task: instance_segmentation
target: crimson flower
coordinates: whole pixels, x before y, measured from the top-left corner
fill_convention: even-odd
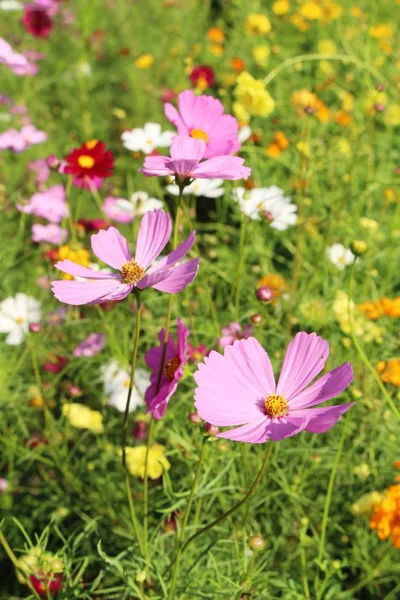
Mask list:
[[[111,176],[114,165],[114,158],[112,152],[106,149],[106,145],[102,141],[96,140],[91,140],[86,142],[79,148],[73,149],[71,153],[66,156],[65,161],[67,163],[62,166],[61,171],[66,174],[74,175],[73,182],[75,186],[89,189],[94,185],[98,190],[101,186],[104,178]]]
[[[215,86],[216,81],[215,77],[215,73],[212,67],[207,65],[200,65],[194,67],[189,77],[190,80],[193,86],[201,90],[204,90]]]
[[[34,4],[26,4],[24,8],[24,14],[21,21],[26,31],[35,37],[40,38],[46,38],[48,37],[53,26],[53,21],[47,9],[39,5]]]

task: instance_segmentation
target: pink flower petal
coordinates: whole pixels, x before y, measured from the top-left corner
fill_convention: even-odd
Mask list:
[[[189,252],[193,245],[195,241],[196,236],[196,232],[194,230],[183,243],[181,243],[176,249],[153,265],[148,271],[148,274],[167,269],[173,266],[185,256]]]
[[[200,139],[195,139],[189,136],[183,135],[178,135],[173,138],[171,145],[170,152],[171,158],[175,161],[185,159],[192,161],[200,161],[204,156],[206,149],[206,145],[204,141]]]
[[[302,391],[320,372],[323,368],[327,360],[329,353],[329,344],[314,333],[308,334],[305,332],[299,332],[290,343],[286,351],[279,380],[276,389],[276,393],[282,395],[289,401]]]
[[[186,126],[189,131],[193,128],[193,117],[192,119],[193,111],[193,107],[196,101],[196,97],[194,93],[190,90],[185,90],[178,95],[178,105],[181,116],[185,126]]]
[[[91,246],[95,255],[106,264],[118,270],[121,270],[122,266],[132,258],[127,241],[114,227],[110,227],[106,230],[102,230],[91,237]]]
[[[174,176],[174,171],[170,165],[171,161],[171,157],[159,156],[146,156],[144,162],[144,166],[138,171],[147,176],[165,176],[169,175]]]
[[[251,168],[242,165],[245,163],[243,158],[231,156],[216,156],[216,157],[203,161],[197,168],[192,171],[193,178],[205,178],[209,179],[214,178],[221,178],[229,180],[247,179],[251,173]]]
[[[296,395],[289,403],[290,408],[294,410],[305,408],[324,402],[340,394],[346,388],[350,385],[354,378],[351,364],[347,362],[321,377],[313,384]]]
[[[235,441],[240,441],[250,443],[265,443],[268,439],[268,431],[270,420],[264,416],[262,419],[255,420],[245,425],[217,434],[217,437],[228,439]],[[213,425],[218,423],[212,422]]]
[[[120,282],[112,279],[104,280],[86,282],[60,280],[52,282],[52,290],[55,297],[60,301],[72,305],[81,305],[89,303],[101,303],[106,301],[104,297],[118,290],[121,286]]]
[[[151,285],[153,288],[162,292],[174,294],[180,292],[195,279],[199,267],[200,259],[192,259],[179,266],[174,267],[169,270],[169,276],[159,282]]]
[[[177,127],[179,135],[188,134],[189,132],[179,113],[174,106],[170,103],[166,103],[164,106],[164,111],[167,118],[171,123]]]
[[[141,290],[145,289],[149,287],[154,287],[161,282],[162,282],[170,276],[170,272],[168,269],[163,271],[158,271],[154,273],[150,273],[144,276],[137,284],[137,288]]]
[[[324,433],[333,427],[338,421],[341,415],[347,412],[355,403],[347,403],[349,404],[338,405],[327,407],[322,407],[300,410],[295,410],[290,414],[294,416],[303,416],[309,420],[305,430],[311,433]]]
[[[166,245],[171,235],[172,227],[170,216],[163,209],[157,209],[148,212],[144,215],[141,221],[137,239],[135,259],[140,266],[145,269],[158,257]]]
[[[74,276],[81,277],[88,279],[93,279],[97,280],[104,279],[117,279],[120,281],[122,281],[121,275],[117,274],[106,273],[93,271],[94,270],[82,266],[67,259],[57,262],[54,266],[59,270],[63,272]]]

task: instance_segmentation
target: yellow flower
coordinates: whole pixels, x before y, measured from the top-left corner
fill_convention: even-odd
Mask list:
[[[396,386],[400,386],[400,360],[395,359],[391,359],[386,362],[380,360],[377,365],[377,370],[383,383],[391,383]]]
[[[306,302],[301,303],[299,306],[299,310],[303,317],[305,317],[309,321],[314,324],[321,325],[325,323],[326,325],[328,315],[326,303],[325,303],[320,299],[316,298],[316,299]]]
[[[322,54],[335,54],[337,51],[337,47],[335,43],[331,40],[320,40],[318,43],[318,52]]]
[[[290,16],[290,20],[293,25],[300,31],[303,32],[307,31],[310,27],[310,26],[303,17],[299,14],[295,13],[294,15]]]
[[[269,19],[267,15],[254,13],[248,16],[246,20],[246,29],[248,33],[261,34],[266,34],[270,32],[271,28],[271,24]]]
[[[339,96],[342,102],[342,106],[343,110],[348,111],[348,112],[353,110],[354,104],[354,96],[350,92],[344,91],[343,92],[339,94]]]
[[[170,463],[164,455],[164,447],[160,445],[156,444],[149,449],[148,460],[148,475],[150,479],[157,479],[166,471],[170,469]],[[127,465],[130,472],[133,476],[144,478],[146,454],[146,446],[139,446],[137,447],[127,447],[126,450]]]
[[[90,255],[88,251],[81,248],[74,249],[67,245],[64,245],[59,248],[57,258],[61,261],[67,259],[82,266],[87,267],[90,263]],[[73,276],[63,273],[61,274],[62,279],[72,280]]]
[[[364,16],[364,12],[363,11],[360,7],[354,6],[355,7],[351,7],[349,11],[352,16],[356,18],[360,19]]]
[[[385,91],[381,91],[373,89],[368,92],[366,97],[364,101],[364,106],[368,114],[373,114],[377,111],[375,107],[380,105],[386,107],[388,101],[388,97]]]
[[[222,45],[217,44],[213,44],[210,48],[210,51],[214,56],[219,57],[223,55],[224,53],[224,49]]]
[[[238,121],[242,126],[248,124],[250,120],[250,116],[249,114],[243,106],[243,105],[238,102],[234,102],[233,105],[233,110],[234,114]]]
[[[222,29],[218,27],[212,27],[208,30],[207,34],[208,38],[212,43],[217,44],[221,44],[223,43],[225,39],[225,35]]]
[[[394,33],[393,27],[391,25],[387,24],[376,24],[369,29],[369,34],[374,38],[380,40],[385,39],[387,40],[393,37]]]
[[[280,16],[284,15],[288,13],[290,9],[290,4],[288,0],[275,0],[274,4],[273,2],[272,10],[276,15]]]
[[[270,54],[270,50],[268,46],[266,45],[259,45],[254,47],[252,53],[254,61],[257,65],[261,67],[265,67],[267,63],[268,58]]]
[[[330,2],[328,0],[325,4],[324,9],[324,16],[323,20],[326,22],[337,19],[338,18],[342,15],[343,11],[342,7],[334,2]]]
[[[365,217],[361,217],[360,219],[360,223],[363,228],[369,230],[373,231],[378,229],[379,227],[379,223],[375,220]]]
[[[339,324],[342,331],[347,335],[350,333],[349,310],[351,314],[354,332],[357,338],[363,338],[364,343],[368,343],[374,341],[378,343],[382,343],[382,331],[380,327],[374,323],[370,322],[363,313],[359,309],[351,299],[349,303],[348,295],[343,290],[337,290],[333,305],[333,310],[335,317]]]
[[[298,11],[301,16],[308,20],[322,20],[324,15],[323,8],[316,2],[310,0],[301,5]]]
[[[308,143],[303,141],[299,141],[296,145],[296,149],[297,149],[299,153],[306,157],[309,157],[310,155],[310,148]]]
[[[95,433],[101,433],[104,431],[102,414],[98,411],[93,410],[84,405],[76,403],[63,404],[62,410],[63,414],[68,420],[72,426],[81,429],[87,429]]]
[[[135,61],[136,66],[140,69],[146,69],[152,66],[154,62],[154,58],[152,54],[148,53],[147,54],[143,54],[138,57]]]
[[[381,503],[384,498],[383,494],[377,491],[372,491],[361,496],[356,502],[352,504],[351,509],[352,514],[356,516],[364,515],[370,513],[375,507]]]
[[[398,104],[394,104],[390,106],[389,106],[384,115],[384,121],[386,125],[391,126],[396,126],[400,125],[400,105]]]
[[[244,71],[237,77],[237,84],[234,92],[237,100],[243,107],[249,115],[256,116],[267,116],[274,110],[275,102],[267,90],[263,81],[254,79],[248,72]]]

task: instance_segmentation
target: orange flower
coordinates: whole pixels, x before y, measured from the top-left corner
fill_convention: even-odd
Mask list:
[[[281,275],[272,273],[266,275],[257,282],[257,287],[269,287],[273,294],[272,299],[272,303],[277,304],[278,299],[286,288],[286,281]]]
[[[375,509],[370,520],[370,527],[376,530],[378,536],[381,540],[385,540],[390,536],[392,544],[397,548],[400,548],[400,484],[390,486],[386,492],[385,498]]]
[[[392,300],[386,297],[382,297],[379,301],[375,302],[371,301],[365,303],[359,306],[360,310],[364,311],[368,318],[372,320],[376,320],[383,315],[388,316],[394,318],[400,318],[400,296]]]
[[[338,124],[343,127],[346,127],[350,123],[352,119],[351,115],[347,111],[343,110],[341,110],[336,113],[335,119]]]
[[[304,116],[304,113],[309,114],[315,114],[319,121],[323,123],[327,122],[329,119],[329,110],[323,101],[318,98],[316,94],[305,89],[296,90],[292,95],[292,103],[296,109],[297,114],[299,117]]]
[[[391,359],[386,362],[380,360],[377,364],[377,372],[379,373],[381,381],[384,383],[391,383],[396,386],[400,386],[400,359]]]
[[[225,40],[225,35],[222,29],[218,27],[212,27],[208,30],[207,34],[208,38],[212,43],[217,44],[222,44]]]
[[[231,60],[231,66],[233,70],[237,73],[240,73],[246,69],[246,64],[244,60],[238,57],[233,57]]]
[[[266,147],[265,151],[268,156],[272,158],[278,157],[284,150],[288,148],[289,144],[289,140],[286,138],[285,134],[281,131],[275,131],[274,138],[271,144]]]

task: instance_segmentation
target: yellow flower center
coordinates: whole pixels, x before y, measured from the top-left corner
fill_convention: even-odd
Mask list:
[[[192,129],[190,134],[192,138],[196,139],[200,139],[207,143],[209,139],[207,134],[204,130],[198,129]]]
[[[174,375],[176,371],[180,365],[180,361],[178,357],[176,357],[171,359],[165,364],[164,369],[164,374],[166,377],[168,381],[172,381],[174,377]]]
[[[24,318],[20,316],[16,318],[16,322],[20,324],[22,324],[24,322]]]
[[[93,167],[95,163],[95,162],[94,158],[88,155],[83,155],[78,158],[78,163],[80,167],[89,169]]]
[[[97,145],[99,140],[95,139],[94,139],[87,141],[85,144],[87,148],[92,149]]]
[[[145,271],[133,258],[127,262],[122,266],[121,271],[122,278],[124,283],[129,284],[135,284],[141,280],[144,276]]]
[[[264,405],[265,413],[271,418],[278,418],[283,416],[287,414],[288,410],[288,403],[284,397],[276,394],[270,394],[265,400]]]

